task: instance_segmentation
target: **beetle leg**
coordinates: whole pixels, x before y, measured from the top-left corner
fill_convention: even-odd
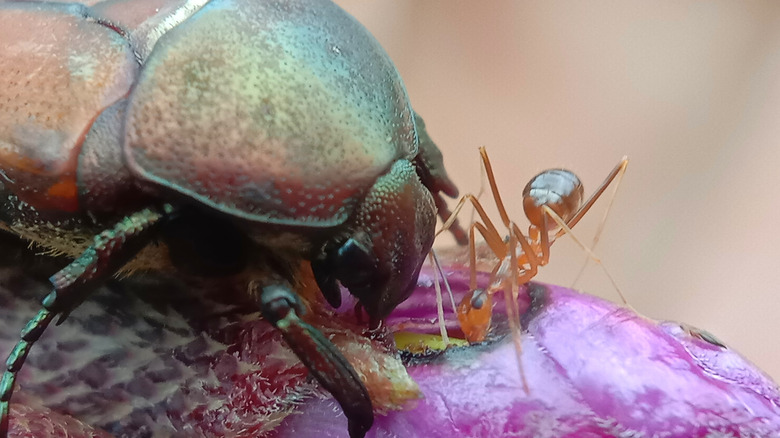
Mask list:
[[[85,300],[96,286],[112,275],[137,254],[150,240],[153,236],[158,224],[173,211],[173,207],[165,205],[161,211],[153,209],[145,209],[126,217],[112,228],[102,232],[95,237],[92,245],[85,250],[80,256],[49,279],[53,285],[53,290],[42,302],[43,308],[28,323],[21,333],[21,337],[6,361],[6,369],[0,382],[0,438],[6,438],[9,430],[9,418],[10,402],[17,374],[22,367],[32,346],[40,337],[55,317],[59,316],[58,324],[63,322],[70,312]]]
[[[414,116],[419,139],[419,148],[418,155],[414,160],[420,179],[432,195],[440,217],[444,223],[449,219],[451,213],[441,193],[453,198],[458,197],[458,189],[447,174],[443,162],[443,157],[439,149],[427,132],[423,119],[415,112]],[[459,245],[468,245],[468,240],[467,234],[455,219],[449,229]]]
[[[333,275],[334,268],[327,257],[327,253],[325,252],[312,258],[311,263],[312,272],[321,291],[326,300],[333,308],[338,309],[342,302],[341,291],[337,276]]]
[[[300,359],[322,386],[326,388],[340,404],[348,420],[348,430],[351,438],[363,438],[373,423],[373,406],[366,388],[349,362],[327,338],[318,330],[300,319],[299,315],[305,311],[298,297],[289,287],[277,284],[263,287],[260,296],[261,308],[264,318],[280,330],[287,344]]]

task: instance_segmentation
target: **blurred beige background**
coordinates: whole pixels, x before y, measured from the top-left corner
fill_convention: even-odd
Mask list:
[[[371,30],[397,63],[417,111],[425,117],[431,134],[443,150],[448,168],[463,193],[480,189],[480,169],[477,146],[487,145],[511,217],[524,220],[519,195],[530,176],[549,167],[567,167],[579,174],[589,194],[624,154],[632,159],[597,251],[635,308],[649,317],[684,321],[709,330],[780,380],[780,348],[776,347],[780,328],[780,230],[777,226],[780,200],[780,3],[724,0],[663,2],[625,1],[549,2],[415,0],[340,0],[341,4]],[[555,245],[550,263],[537,278],[568,286],[578,272],[584,253],[567,238]],[[577,287],[617,301],[617,296],[602,272],[592,264]],[[590,241],[607,205],[602,200],[576,229],[579,236]]]

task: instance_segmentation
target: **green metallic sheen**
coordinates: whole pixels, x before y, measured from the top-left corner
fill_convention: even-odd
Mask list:
[[[184,22],[161,37],[150,56],[130,98],[126,127],[125,156],[131,171],[141,179],[178,192],[231,215],[258,222],[323,227],[339,225],[347,219],[362,196],[397,159],[416,157],[418,142],[413,113],[400,76],[381,46],[358,22],[332,3],[317,1],[290,2],[245,0],[213,0]]]

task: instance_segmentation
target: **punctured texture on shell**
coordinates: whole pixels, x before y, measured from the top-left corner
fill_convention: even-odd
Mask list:
[[[350,16],[332,3],[316,1],[213,0],[158,40],[131,95],[126,130],[125,150],[129,167],[142,179],[181,192],[217,209],[255,221],[292,225],[335,226],[346,220],[358,200],[397,158],[415,156],[417,143],[412,112],[401,79],[385,52],[368,32]]]
[[[426,188],[421,184],[412,164],[405,160],[398,160],[387,174],[380,177],[371,189],[355,214],[354,222],[358,228],[366,231],[371,241],[373,252],[377,259],[378,270],[385,274],[389,280],[383,290],[379,290],[372,284],[359,287],[352,287],[351,292],[360,298],[361,304],[369,315],[382,319],[413,292],[417,275],[424,259],[433,244],[436,221],[435,208],[432,197]]]

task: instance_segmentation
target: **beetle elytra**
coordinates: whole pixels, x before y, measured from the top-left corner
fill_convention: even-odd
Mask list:
[[[442,195],[458,196],[444,169],[441,154],[424,130],[422,119],[412,110],[403,83],[385,52],[363,27],[337,6],[327,1],[161,0],[146,16],[130,15],[119,1],[86,5],[47,3],[0,3],[0,76],[10,79],[0,87],[0,227],[75,260],[51,278],[53,289],[11,353],[0,386],[0,438],[8,434],[10,400],[17,375],[32,345],[55,318],[61,322],[96,286],[119,271],[172,267],[211,276],[227,276],[258,270],[265,274],[253,279],[263,316],[282,332],[287,343],[315,377],[339,401],[348,419],[350,437],[362,437],[373,422],[372,404],[365,387],[347,360],[319,331],[299,318],[304,309],[295,291],[295,269],[302,260],[310,261],[317,283],[330,304],[340,306],[339,283],[355,295],[375,325],[410,294],[433,240],[437,205],[444,206]]]

